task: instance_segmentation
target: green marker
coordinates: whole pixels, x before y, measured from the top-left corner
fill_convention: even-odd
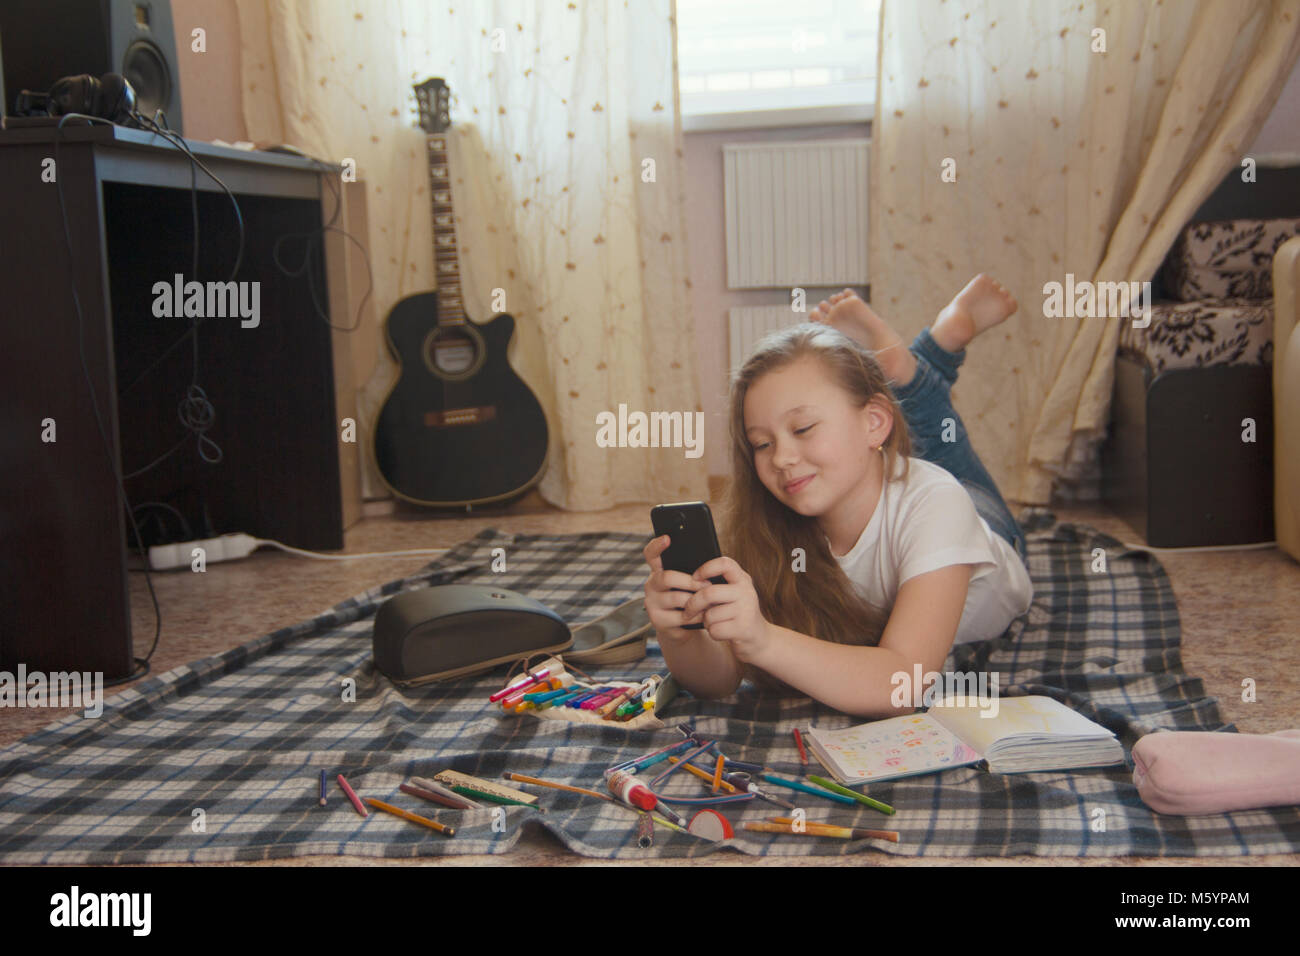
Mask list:
[[[894,808],[819,776],[809,775],[808,779],[818,785],[836,793],[851,797],[857,801],[886,814],[891,815],[896,813]]]

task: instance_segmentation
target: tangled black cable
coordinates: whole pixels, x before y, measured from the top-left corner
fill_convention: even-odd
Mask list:
[[[197,436],[199,457],[210,464],[218,464],[223,458],[222,449],[206,433],[212,426],[216,416],[215,408],[207,398],[206,393],[196,382],[192,382],[178,407],[178,415],[182,424]],[[210,457],[205,451],[205,443],[215,450],[215,457]]]
[[[178,419],[197,441],[197,454],[204,462],[215,465],[223,460],[224,454],[220,446],[207,433],[215,422],[216,410],[199,384],[199,353],[198,330],[206,316],[199,318],[191,317],[190,329],[160,355],[118,395],[124,394],[167,356],[175,347],[188,338],[192,347],[192,375],[190,384],[177,406]],[[163,121],[136,113],[133,117],[142,128],[159,136],[184,153],[191,161],[191,204],[193,228],[192,280],[198,281],[200,236],[197,196],[197,176],[200,169],[221,188],[231,200],[239,231],[239,239],[235,263],[231,271],[230,281],[234,281],[242,262],[246,242],[244,221],[237,201],[227,186],[196,157],[182,138],[166,128],[166,116],[159,110],[154,114]],[[124,479],[134,478],[151,470],[186,444],[184,438],[151,463],[125,475]]]
[[[295,279],[306,275],[313,306],[317,314],[331,329],[351,333],[359,329],[364,308],[374,289],[373,274],[368,252],[363,244],[349,233],[335,225],[343,209],[342,190],[331,176],[324,176],[335,202],[334,210],[328,221],[318,228],[306,232],[285,234],[278,238],[272,248],[272,260],[281,273]],[[338,232],[361,250],[368,277],[368,288],[358,304],[357,315],[350,326],[343,326],[332,323],[318,296],[317,287],[321,282],[317,275],[317,263],[324,260],[323,243],[326,232]],[[281,251],[284,244],[293,240],[304,240],[302,261],[297,267],[291,268],[282,262]],[[313,157],[306,157],[317,170],[332,173],[332,168]]]

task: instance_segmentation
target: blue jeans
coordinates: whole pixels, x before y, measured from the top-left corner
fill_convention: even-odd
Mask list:
[[[902,408],[913,444],[913,455],[944,468],[958,480],[970,495],[978,514],[987,521],[991,529],[1008,541],[1025,560],[1027,551],[1024,537],[996,485],[976,454],[963,423],[951,403],[950,389],[957,379],[958,369],[965,359],[965,350],[953,354],[943,349],[924,327],[909,348],[918,361],[915,376],[905,386],[890,385]],[[952,419],[952,440],[944,442],[945,419]]]

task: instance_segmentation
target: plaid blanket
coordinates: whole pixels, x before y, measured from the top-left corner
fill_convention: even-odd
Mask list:
[[[690,722],[730,757],[800,774],[792,727],[842,727],[861,722],[805,698],[777,698],[746,684],[729,700],[699,701],[684,693],[665,709],[666,729],[635,731],[504,714],[486,698],[503,684],[504,668],[480,678],[408,690],[398,689],[373,669],[371,623],[379,603],[400,590],[438,584],[491,582],[539,599],[576,627],[641,593],[646,572],[640,553],[647,536],[619,533],[532,536],[487,529],[414,575],[356,596],[309,621],[147,680],[110,700],[97,720],[72,715],[0,753],[0,863],[94,864],[182,861],[212,862],[336,855],[400,858],[509,851],[525,825],[545,827],[577,854],[602,858],[692,857],[728,848],[746,854],[784,856],[854,854],[868,850],[903,855],[1230,856],[1297,851],[1300,843],[1296,809],[1263,810],[1197,818],[1161,817],[1141,804],[1128,767],[999,776],[973,766],[870,786],[869,795],[898,809],[892,816],[809,797],[794,800],[812,819],[900,832],[900,843],[744,832],[738,823],[783,814],[758,800],[721,807],[738,834],[719,844],[657,825],[653,847],[638,848],[634,812],[590,796],[518,785],[539,795],[537,806],[463,811],[439,808],[398,791],[402,782],[449,768],[489,779],[511,771],[600,790],[604,768],[682,739],[674,725]],[[954,648],[949,671],[999,670],[1003,695],[1048,694],[1118,733],[1127,750],[1140,735],[1159,728],[1229,731],[1199,681],[1182,673],[1177,605],[1159,561],[1085,527],[1056,523],[1050,513],[1031,508],[1021,520],[1028,537],[1035,603],[999,640]],[[452,839],[380,812],[362,820],[331,781],[342,772],[358,791],[458,827]],[[599,678],[639,677],[665,670],[654,639],[639,664],[593,672]],[[670,795],[704,796],[701,782],[677,773],[667,782]],[[509,575],[492,574],[492,550],[507,548]],[[318,772],[330,774],[328,806],[318,804]],[[1107,550],[1107,573],[1090,570],[1097,546]]]

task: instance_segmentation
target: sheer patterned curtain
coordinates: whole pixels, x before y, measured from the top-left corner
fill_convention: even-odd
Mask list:
[[[365,183],[379,322],[398,299],[435,287],[424,135],[414,124],[413,83],[441,75],[452,89],[451,165],[466,312],[473,321],[492,317],[495,289],[504,292],[505,308],[519,323],[510,362],[543,403],[551,429],[549,464],[539,490],[548,501],[568,510],[598,510],[622,503],[707,497],[706,460],[684,448],[598,447],[596,421],[601,412],[676,412],[692,416],[701,411],[685,229],[682,137],[677,95],[673,1],[427,3],[416,0],[317,3],[310,0],[237,0],[241,24],[243,107],[251,139],[289,143],[334,162],[351,157]],[[358,397],[365,436],[397,372],[377,329],[357,337],[357,346],[375,350],[375,372]],[[372,472],[367,489],[381,488]]]
[[[982,459],[1008,499],[1046,505],[1055,489],[1065,498],[1095,493],[1098,446],[1105,433],[1120,318],[1045,318],[1043,286],[1052,281],[1149,281],[1181,227],[1254,141],[1300,55],[1300,3],[1295,0],[1124,0],[1013,0],[962,4],[930,0],[885,0],[881,13],[879,89],[874,123],[870,229],[873,306],[900,327],[916,333],[974,273],[985,271],[996,275],[1019,299],[1019,313],[973,344],[952,395]],[[945,161],[956,171],[955,181],[943,181]]]

